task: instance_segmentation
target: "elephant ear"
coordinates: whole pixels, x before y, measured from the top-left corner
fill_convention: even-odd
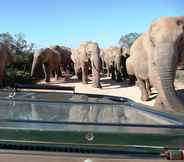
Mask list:
[[[54,55],[54,53],[52,49],[50,48],[45,48],[44,53],[45,51],[45,57],[48,58],[48,59],[53,57]]]
[[[155,23],[153,22],[150,26],[148,30],[148,38],[150,42],[152,47],[154,48],[156,46],[155,43],[154,35],[155,33],[154,29],[155,27]]]

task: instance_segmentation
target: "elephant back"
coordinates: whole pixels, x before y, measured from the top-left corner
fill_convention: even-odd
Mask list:
[[[53,46],[52,48],[57,51],[58,51],[61,57],[61,64],[66,65],[70,63],[71,61],[71,56],[72,52],[71,54],[71,49],[67,47],[63,46],[55,45],[57,46]]]

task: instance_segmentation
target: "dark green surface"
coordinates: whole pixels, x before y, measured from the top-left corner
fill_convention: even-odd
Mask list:
[[[105,145],[112,146],[134,145],[145,146],[150,146],[157,147],[159,146],[164,147],[168,146],[169,147],[173,147],[175,148],[184,146],[184,133],[182,129],[180,133],[181,134],[160,134],[142,133],[126,133],[128,132],[120,133],[109,133],[95,132],[93,133],[94,137],[94,141],[87,141],[85,137],[88,132],[84,132],[60,131],[49,131],[29,130],[1,129],[0,132],[0,137],[1,141],[20,141],[24,142],[43,143],[64,144],[84,145],[105,146]]]

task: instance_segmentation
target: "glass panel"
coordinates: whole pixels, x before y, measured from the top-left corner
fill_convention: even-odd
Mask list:
[[[145,124],[168,125],[178,124],[177,121],[172,120],[166,117],[161,116],[157,114],[152,113],[137,109],[134,108],[127,104],[125,105],[112,101],[107,98],[100,97],[100,98],[93,97],[89,97],[86,95],[80,95],[49,93],[16,93],[14,99],[22,99],[22,101],[18,101],[10,100],[7,101],[3,100],[0,101],[0,119],[17,120],[23,120],[30,121],[34,120],[36,121],[59,122],[70,122],[93,123],[98,123],[131,124]],[[61,103],[61,101],[72,101],[68,103]],[[39,99],[45,100],[44,102],[40,102]],[[56,101],[60,101],[60,103],[56,102],[48,102],[51,101]],[[76,101],[80,101],[79,103],[75,103]],[[28,99],[34,99],[34,102],[31,100]]]

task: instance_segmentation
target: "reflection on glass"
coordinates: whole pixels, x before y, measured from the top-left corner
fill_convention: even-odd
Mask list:
[[[68,94],[64,96],[55,94],[54,95],[48,94],[34,94],[28,93],[23,94],[19,93],[21,94],[17,94],[15,98],[19,98],[21,97],[27,99],[27,98],[36,99],[52,99],[64,101],[81,101],[85,103],[71,103],[73,102],[63,103],[36,102],[28,101],[24,102],[18,101],[0,101],[0,119],[23,120],[48,121],[65,122],[100,123],[110,123],[123,124],[127,123],[136,124],[157,124],[161,125],[166,124],[174,124],[154,114],[149,113],[139,110],[138,110],[126,105],[119,105],[111,101],[111,104],[108,104],[109,100],[104,98],[89,97],[85,95],[74,95]],[[88,102],[94,102],[91,104]]]

